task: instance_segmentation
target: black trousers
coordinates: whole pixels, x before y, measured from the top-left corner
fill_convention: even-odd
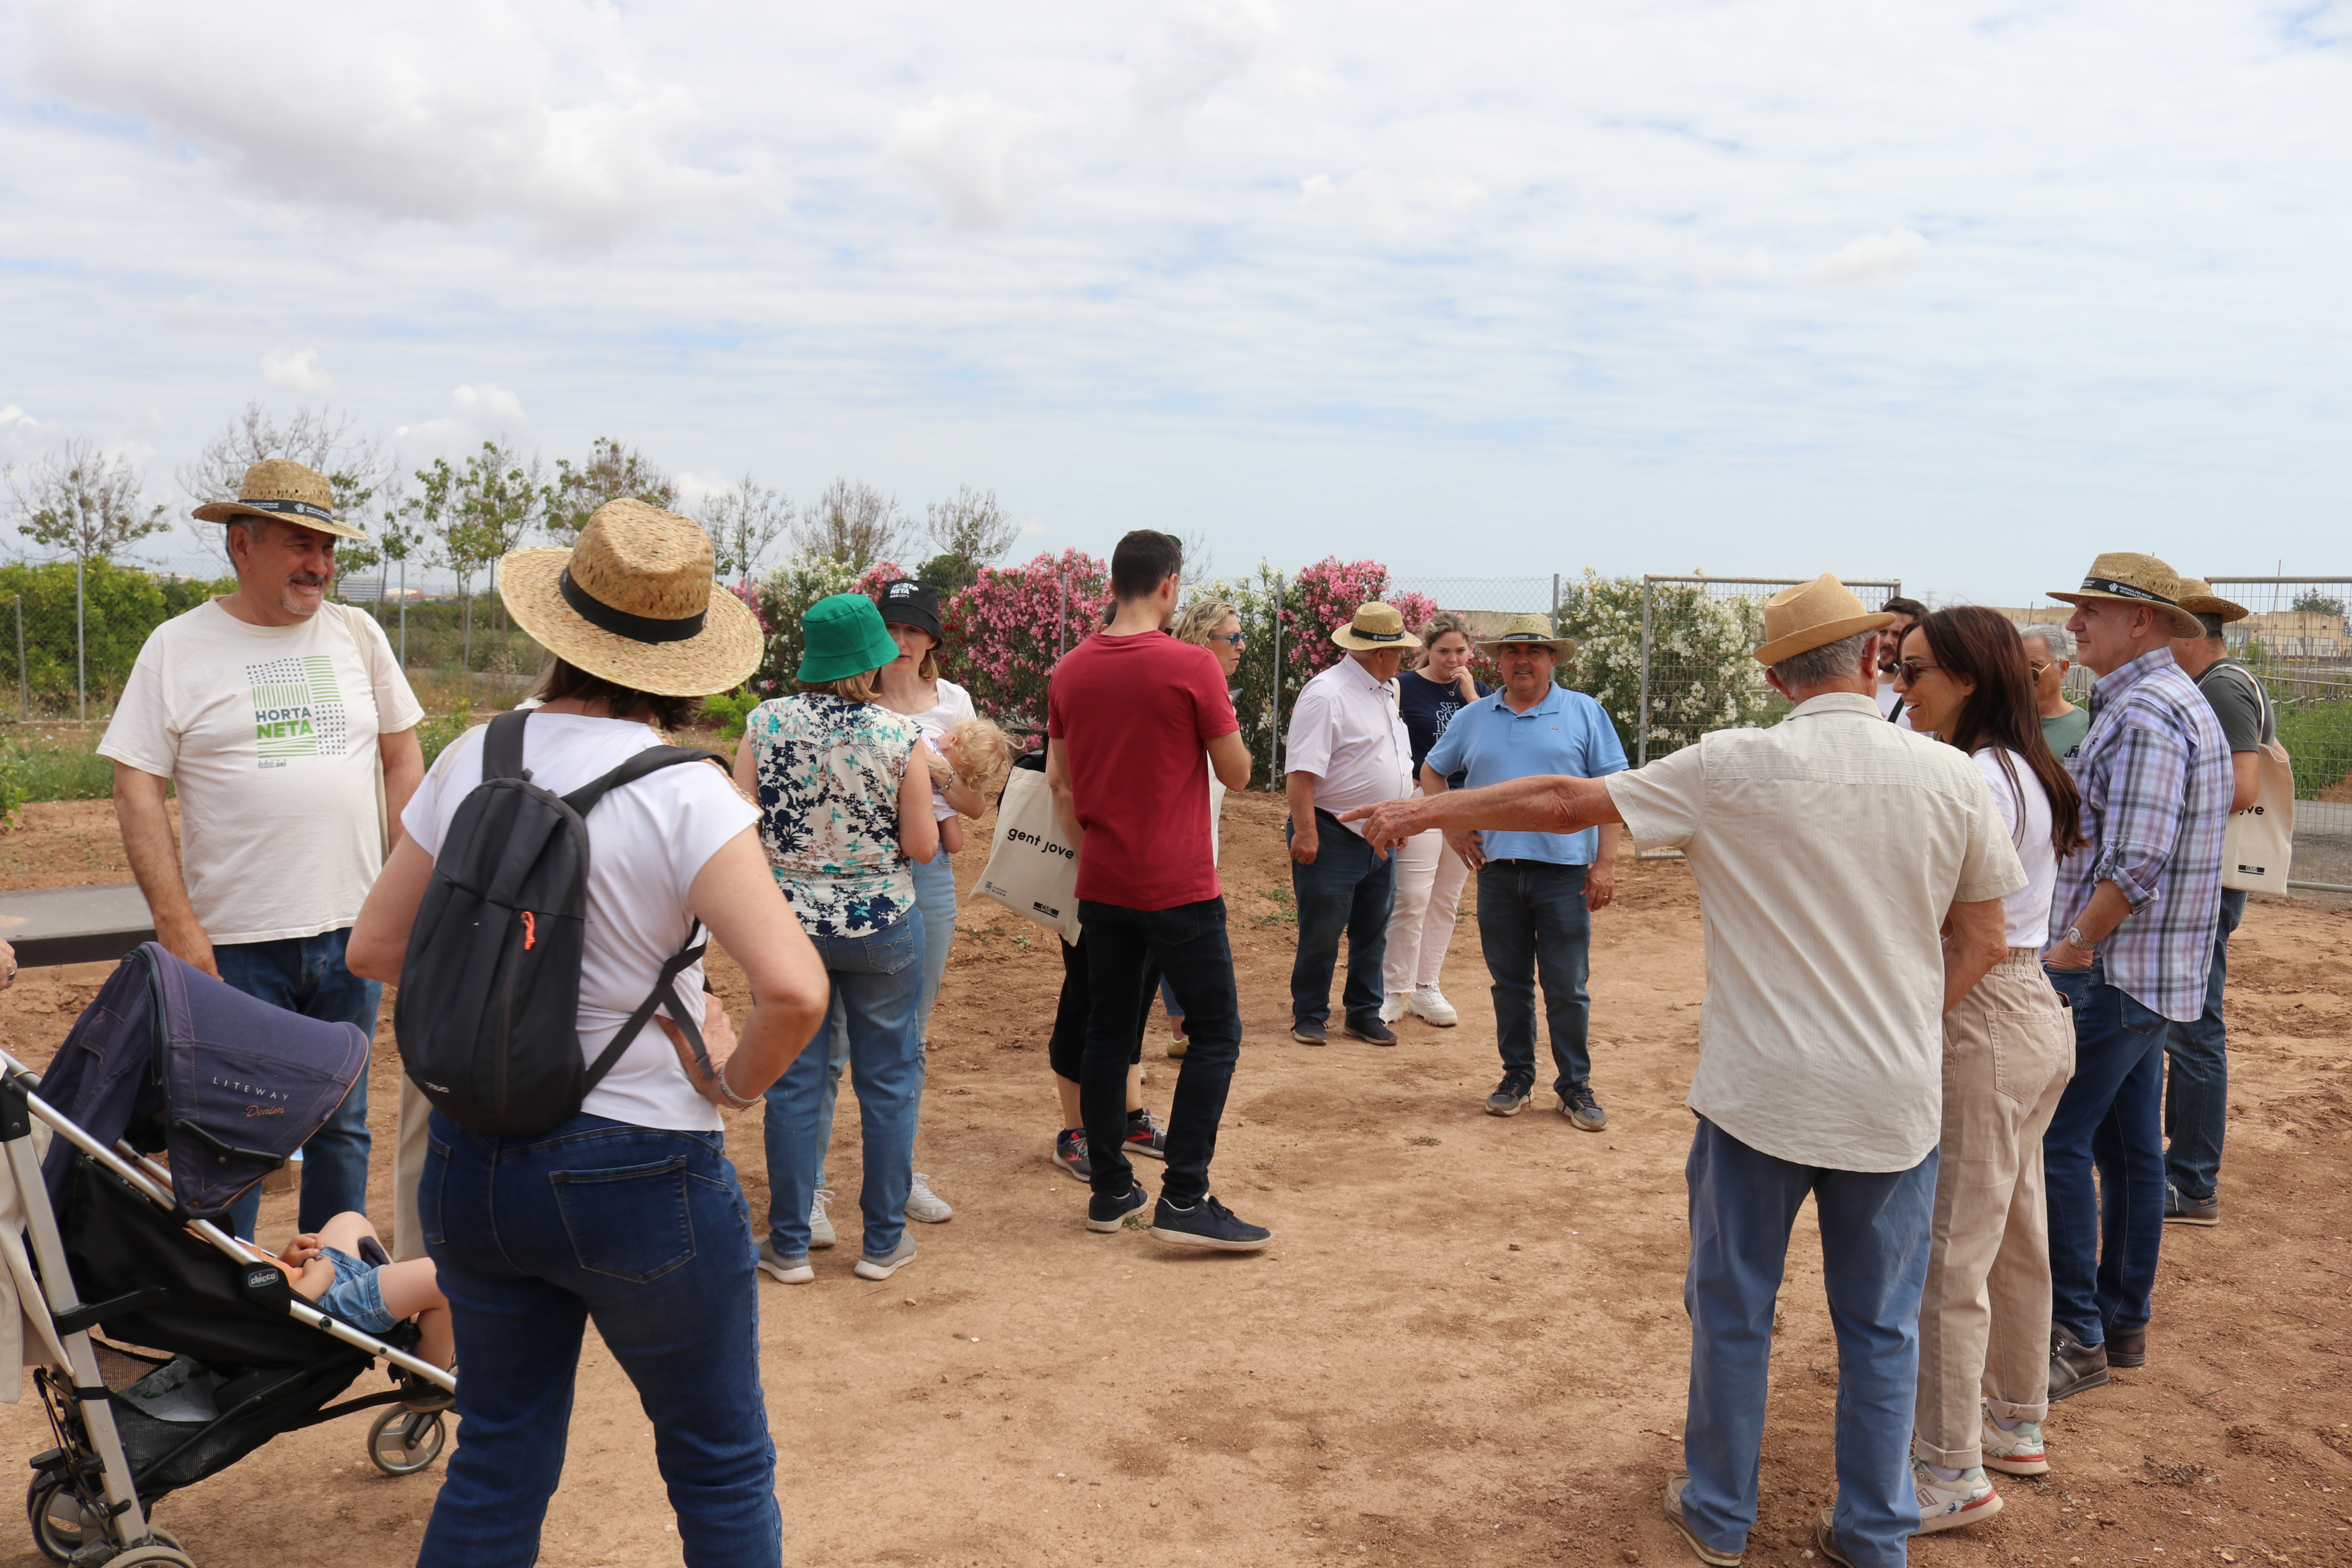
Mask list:
[[[1060,943],[1065,973],[1048,1049],[1051,1068],[1057,1076],[1075,1083],[1082,1081],[1082,1064],[1092,1003],[1087,940],[1083,931],[1077,943]],[[1143,1041],[1149,1029],[1151,1006],[1160,981],[1158,965],[1148,961],[1142,976],[1143,1000],[1135,1020],[1134,1045],[1129,1059],[1130,1065],[1140,1060]]]
[[[1169,1119],[1163,1196],[1179,1206],[1192,1206],[1209,1192],[1209,1168],[1242,1037],[1223,902],[1221,897],[1158,911],[1080,900],[1079,918],[1085,927],[1092,1005],[1079,1083],[1096,1194],[1123,1194],[1133,1178],[1124,1150],[1126,1076],[1135,1047],[1138,1014],[1146,1016],[1156,988],[1147,982],[1148,967],[1158,964],[1186,1019],[1189,1046],[1180,1069]]]

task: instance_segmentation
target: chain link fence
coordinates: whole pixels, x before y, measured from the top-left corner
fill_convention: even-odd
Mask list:
[[[2277,712],[2279,740],[2292,759],[2297,800],[2293,886],[2339,893],[2352,888],[2352,577],[2220,576],[2210,579],[2215,595],[2246,606],[2249,616],[2224,627],[2226,647],[2261,678]]]

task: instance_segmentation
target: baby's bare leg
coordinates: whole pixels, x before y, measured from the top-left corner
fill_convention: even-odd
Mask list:
[[[377,1238],[377,1233],[365,1215],[347,1210],[331,1217],[319,1234],[320,1245],[333,1247],[355,1258],[361,1256],[360,1241],[363,1237]]]

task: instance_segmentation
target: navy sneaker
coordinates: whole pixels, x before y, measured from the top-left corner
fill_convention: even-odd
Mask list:
[[[1322,1023],[1306,1019],[1295,1019],[1290,1034],[1294,1040],[1303,1045],[1320,1047],[1327,1044],[1326,1027]]]
[[[1531,1099],[1533,1081],[1516,1074],[1507,1074],[1485,1104],[1488,1114],[1500,1117],[1515,1116],[1526,1108]]]
[[[1130,1183],[1129,1190],[1123,1194],[1108,1197],[1097,1193],[1090,1196],[1087,1223],[1088,1231],[1099,1233],[1114,1233],[1121,1229],[1128,1215],[1142,1208],[1149,1200],[1149,1194],[1139,1183]]]
[[[1341,1032],[1349,1037],[1380,1046],[1396,1046],[1399,1037],[1377,1016],[1363,1020],[1348,1019],[1343,1024]]]
[[[1559,1112],[1578,1129],[1586,1131],[1599,1131],[1605,1128],[1608,1119],[1606,1111],[1600,1106],[1589,1083],[1576,1084],[1559,1097]]]
[[[2210,1226],[2218,1225],[2219,1208],[2218,1193],[2202,1200],[2189,1197],[2175,1184],[2168,1184],[2164,1223]]]
[[[1140,1109],[1128,1113],[1127,1129],[1123,1145],[1125,1152],[1131,1157],[1140,1155],[1162,1161],[1166,1159],[1166,1125],[1147,1110]]]
[[[1190,1208],[1180,1208],[1162,1197],[1156,1207],[1150,1233],[1158,1239],[1174,1244],[1223,1250],[1255,1250],[1272,1239],[1269,1229],[1243,1222],[1213,1196],[1205,1196]]]
[[[1092,1173],[1086,1135],[1082,1129],[1068,1129],[1057,1132],[1053,1157],[1054,1163],[1082,1181],[1090,1181]]]

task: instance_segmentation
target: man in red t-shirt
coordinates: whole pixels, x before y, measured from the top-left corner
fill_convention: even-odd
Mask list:
[[[1164,630],[1181,588],[1181,547],[1167,534],[1140,529],[1123,537],[1111,558],[1115,618],[1056,663],[1049,683],[1047,778],[1065,826],[1080,847],[1076,888],[1087,952],[1091,1006],[1080,1080],[1080,1104],[1093,1169],[1087,1228],[1112,1233],[1149,1199],[1125,1155],[1127,1075],[1147,963],[1155,960],[1186,1017],[1191,1044],[1179,1073],[1166,1137],[1167,1173],[1150,1229],[1169,1242],[1229,1250],[1255,1249],[1271,1232],[1241,1221],[1209,1194],[1208,1170],[1242,1036],[1223,908],[1212,850],[1207,784],[1211,766],[1228,789],[1244,788],[1252,768],[1218,664],[1207,649],[1173,639]]]

